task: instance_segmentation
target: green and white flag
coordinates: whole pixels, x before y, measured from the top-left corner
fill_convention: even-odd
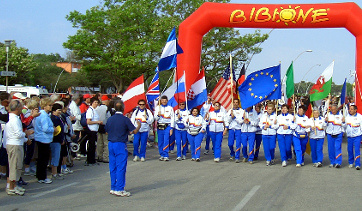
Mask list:
[[[292,62],[289,67],[286,74],[286,96],[288,100],[294,93],[294,79],[293,66],[293,62]]]
[[[309,93],[310,93],[310,101],[315,101],[320,100],[328,96],[331,91],[332,79],[334,64],[334,60],[324,71],[317,81],[316,84],[313,85]]]

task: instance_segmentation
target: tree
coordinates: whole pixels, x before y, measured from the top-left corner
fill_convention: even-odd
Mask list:
[[[173,27],[178,25],[198,8],[206,0],[122,0],[104,0],[101,5],[91,8],[84,14],[74,10],[66,17],[78,30],[76,34],[69,37],[68,41],[62,45],[73,51],[78,59],[83,60],[83,70],[97,80],[90,79],[92,83],[111,83],[120,91],[127,85],[141,74],[145,74],[145,79],[150,79],[153,75],[169,33]],[[203,49],[201,61],[207,73],[207,81],[219,77],[228,65],[228,54],[231,53],[235,57],[234,68],[239,70],[242,63],[241,60],[247,60],[249,55],[261,52],[261,48],[257,44],[265,41],[269,35],[262,35],[259,30],[252,34],[241,36],[239,31],[231,28],[218,28],[210,31],[204,38]],[[166,76],[170,73],[160,73],[160,81],[167,80]],[[212,2],[229,2],[229,0],[215,0]]]
[[[9,64],[8,71],[16,71],[16,76],[8,78],[9,85],[14,85],[15,83],[19,84],[28,85],[30,82],[30,73],[37,67],[37,63],[33,61],[33,56],[28,53],[28,49],[21,47],[17,47],[16,43],[17,42],[13,41],[10,46],[9,51]],[[6,71],[6,62],[7,60],[6,47],[4,43],[0,43],[0,63],[1,67],[3,67],[2,71]],[[5,77],[0,77],[0,84],[5,85]]]

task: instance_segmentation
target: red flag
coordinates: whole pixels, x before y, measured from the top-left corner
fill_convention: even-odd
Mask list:
[[[239,77],[237,81],[239,86],[245,81],[245,72],[246,72],[245,68],[245,64],[244,64],[240,72]]]
[[[122,102],[123,101],[125,106],[123,114],[124,113],[125,114],[130,112],[138,105],[138,101],[141,99],[146,99],[144,89],[144,77],[143,75],[141,76],[131,83],[125,92],[122,98]]]

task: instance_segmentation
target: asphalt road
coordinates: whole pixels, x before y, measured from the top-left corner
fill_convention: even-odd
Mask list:
[[[362,181],[362,171],[348,168],[346,142],[343,142],[343,164],[341,169],[329,168],[326,141],[324,147],[324,165],[321,169],[313,167],[310,156],[306,156],[306,165],[301,168],[295,168],[295,162],[283,168],[280,161],[279,150],[276,151],[277,164],[267,168],[262,151],[259,157],[259,161],[253,164],[245,163],[236,163],[228,161],[228,150],[226,138],[223,143],[222,159],[220,163],[214,163],[212,154],[202,155],[200,163],[191,162],[188,154],[188,159],[180,162],[175,161],[176,155],[172,153],[170,162],[158,161],[158,150],[154,148],[147,148],[147,162],[133,162],[130,155],[127,172],[127,182],[126,189],[133,194],[129,198],[117,197],[109,194],[109,170],[107,164],[102,163],[98,166],[83,167],[84,160],[75,161],[74,172],[63,180],[57,180],[48,185],[37,183],[35,177],[23,176],[29,183],[26,194],[22,196],[7,196],[5,192],[5,180],[0,181],[0,210],[362,210],[362,197],[361,193]]]

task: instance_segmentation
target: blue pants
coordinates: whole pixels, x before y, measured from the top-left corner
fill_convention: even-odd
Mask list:
[[[148,131],[146,132],[138,132],[138,133],[134,135],[134,139],[133,144],[134,148],[133,152],[133,156],[137,156],[143,158],[141,157],[145,158],[147,142],[148,135]],[[139,147],[140,145],[140,149],[139,151]]]
[[[109,166],[110,172],[111,186],[111,190],[118,191],[123,191],[125,187],[126,181],[126,171],[128,154],[127,147],[126,143],[120,142],[113,142],[109,141],[108,143],[109,155]]]
[[[174,131],[175,135],[176,142],[177,148],[177,157],[181,157],[181,155],[182,155],[186,156],[187,148],[187,131],[185,130],[177,130],[177,129]]]
[[[360,150],[361,140],[361,136],[356,136],[358,137],[348,137],[348,160],[349,164],[353,164],[355,161],[355,166],[361,166],[360,159]],[[354,153],[353,151],[353,147],[355,151]]]
[[[341,165],[342,163],[342,148],[341,150],[342,144],[342,138],[343,134],[341,133],[336,136],[337,137],[332,137],[332,135],[328,134],[327,133],[328,147],[328,151],[330,162],[330,164],[334,164],[333,165],[337,164]]]
[[[270,162],[270,161],[274,159],[275,150],[276,144],[276,135],[262,135],[263,143],[264,152],[266,160]]]
[[[176,143],[175,140],[175,130],[174,128],[173,133],[170,137],[169,142],[169,150],[174,150],[175,144]]]
[[[170,133],[171,127],[169,126],[164,130],[157,130],[158,136],[158,145],[159,153],[161,157],[169,157],[168,153],[169,151],[169,147]]]
[[[221,149],[223,136],[223,132],[210,132],[210,134],[213,144],[214,153],[214,157],[215,159],[218,158],[220,159],[221,157]]]
[[[246,158],[250,158],[247,160],[252,161],[253,161],[254,157],[254,150],[255,136],[255,132],[243,132],[241,136],[241,141],[243,145],[242,152],[243,150],[243,157]],[[249,151],[247,150],[248,145],[249,147]]]
[[[191,158],[197,159],[195,158],[200,158],[201,144],[204,134],[202,133],[197,134],[199,135],[195,135],[187,134],[188,141],[190,142],[191,154]]]
[[[292,154],[291,149],[293,135],[291,134],[279,134],[277,135],[279,148],[282,162],[292,158]]]
[[[295,136],[293,136],[293,142],[294,148],[296,155],[296,160],[297,164],[302,164],[304,161],[304,156],[306,148],[306,146],[308,142],[308,137],[306,134],[305,138],[299,138]]]
[[[313,164],[314,163],[318,163],[318,162],[322,163],[323,159],[323,150],[324,138],[320,138],[318,139],[310,139],[311,155]]]
[[[255,134],[255,150],[254,157],[257,158],[258,158],[258,156],[262,140],[262,134]]]
[[[209,128],[209,126],[207,126],[206,129],[206,133],[203,135],[206,136],[205,150],[209,150],[209,147],[211,138]]]
[[[241,130],[234,129],[230,129],[229,131],[228,138],[228,146],[230,150],[230,156],[232,157],[236,157],[236,159],[239,159],[240,155],[241,139]],[[234,146],[234,140],[236,140],[236,153],[239,155],[235,155]]]

